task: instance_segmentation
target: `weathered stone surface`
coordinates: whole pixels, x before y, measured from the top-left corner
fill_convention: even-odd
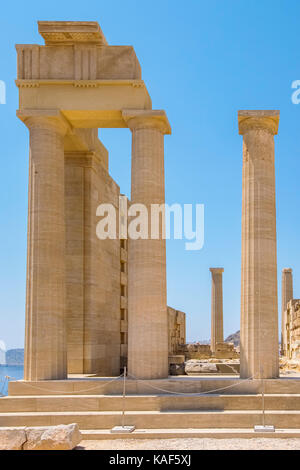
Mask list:
[[[71,450],[77,446],[81,441],[82,437],[77,424],[72,424],[68,425],[61,425],[45,428],[46,427],[27,428],[26,431],[27,440],[23,448],[25,450]]]
[[[9,428],[4,427],[0,428],[0,450],[22,450],[22,446],[26,441],[26,436],[25,429],[24,427],[10,428]]]
[[[185,367],[185,372],[187,375],[203,373],[218,373],[218,369],[216,364],[212,363],[194,360],[191,360],[186,362]]]
[[[284,353],[285,357],[289,362],[294,360],[298,362],[299,366],[300,352],[300,299],[293,299],[288,302],[285,313],[285,326],[284,347]]]
[[[194,343],[190,344],[178,345],[178,354],[182,354],[185,356],[186,360],[199,359],[203,360],[204,359],[209,359],[212,355],[211,351],[210,346],[209,344],[205,344]]]

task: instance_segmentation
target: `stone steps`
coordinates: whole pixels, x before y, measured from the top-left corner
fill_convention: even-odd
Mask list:
[[[125,425],[134,425],[138,429],[186,429],[191,428],[195,429],[224,428],[252,428],[256,425],[262,424],[262,412],[259,410],[241,410],[237,411],[233,410],[222,411],[218,410],[202,411],[177,411],[164,412],[154,411],[126,411]],[[122,413],[118,411],[86,411],[68,412],[32,412],[0,413],[0,426],[48,426],[62,424],[78,423],[80,429],[110,429],[121,424],[122,420]],[[278,428],[300,429],[300,411],[296,410],[291,411],[269,410],[265,414],[265,423],[269,425],[273,425]]]
[[[260,394],[252,395],[225,395],[208,394],[195,396],[181,395],[156,395],[134,396],[126,396],[125,403],[125,410],[130,411],[164,411],[189,410],[202,411],[217,410],[221,411],[226,410],[260,410],[262,406],[262,398]],[[21,412],[54,412],[59,411],[63,412],[100,411],[121,411],[123,408],[123,397],[113,395],[109,396],[97,395],[63,395],[53,396],[42,395],[38,396],[20,396],[16,397],[12,396],[6,397],[0,399],[0,413]],[[265,410],[300,410],[300,394],[265,394]]]
[[[258,432],[254,432],[254,428],[236,429],[226,428],[228,429],[138,429],[131,433],[125,434],[115,434],[110,432],[110,430],[82,430],[81,432],[83,440],[105,440],[128,439],[167,439],[190,438],[231,439],[235,438],[239,439],[268,438],[286,438],[300,438],[300,429],[276,429],[275,432]]]
[[[218,395],[253,395],[261,393],[262,385],[261,380],[248,380],[232,377],[186,376],[179,376],[166,379],[148,380],[126,380],[126,395],[162,395],[204,393],[214,393]],[[122,395],[123,387],[123,379],[119,378],[89,378],[77,379],[74,377],[67,380],[55,381],[49,381],[27,382],[22,381],[10,382],[8,392],[9,396],[36,396],[47,395],[45,396],[70,395],[74,396],[83,395]],[[266,394],[300,394],[300,377],[296,378],[286,378],[265,380],[264,386]]]

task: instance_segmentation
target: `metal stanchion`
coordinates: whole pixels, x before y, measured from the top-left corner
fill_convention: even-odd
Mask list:
[[[254,426],[254,432],[275,432],[275,427],[272,425],[266,425],[265,422],[265,384],[263,376],[263,370],[261,370],[261,385],[262,405],[262,425],[258,425]]]
[[[125,408],[126,390],[126,365],[124,368],[123,389],[122,408],[122,425],[120,426],[116,426],[109,431],[112,433],[123,433],[121,434],[131,433],[135,430],[135,426],[133,425],[129,426],[125,426]]]

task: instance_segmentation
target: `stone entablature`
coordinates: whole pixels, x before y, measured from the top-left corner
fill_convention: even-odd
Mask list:
[[[46,80],[118,80],[141,80],[141,70],[139,62],[132,46],[127,46],[89,45],[81,44],[61,45],[57,43],[53,45],[16,45],[17,55],[17,80],[35,80],[39,81]],[[59,46],[59,54],[57,50]]]
[[[38,22],[39,32],[45,41],[45,45],[16,44],[17,56],[17,80],[122,80],[141,80],[141,67],[132,46],[109,46],[97,22],[59,22],[44,21]]]

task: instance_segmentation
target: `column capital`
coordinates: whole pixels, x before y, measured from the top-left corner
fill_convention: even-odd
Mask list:
[[[273,135],[276,135],[278,132],[279,121],[280,115],[280,111],[276,110],[239,110],[238,113],[238,118],[239,134],[243,135],[251,130],[265,130],[269,132]]]
[[[60,134],[64,136],[69,130],[70,132],[72,128],[67,120],[58,109],[50,110],[37,110],[25,109],[23,110],[17,110],[17,117],[30,129],[36,128],[43,129],[50,129],[54,130]]]
[[[209,269],[212,274],[222,274],[224,272],[224,268],[211,268]]]
[[[282,268],[282,273],[292,273],[292,271],[293,273],[292,268],[284,268],[283,270]]]
[[[171,127],[166,114],[164,110],[122,110],[122,116],[127,125],[131,130],[146,129],[158,129],[161,133],[171,135]]]

